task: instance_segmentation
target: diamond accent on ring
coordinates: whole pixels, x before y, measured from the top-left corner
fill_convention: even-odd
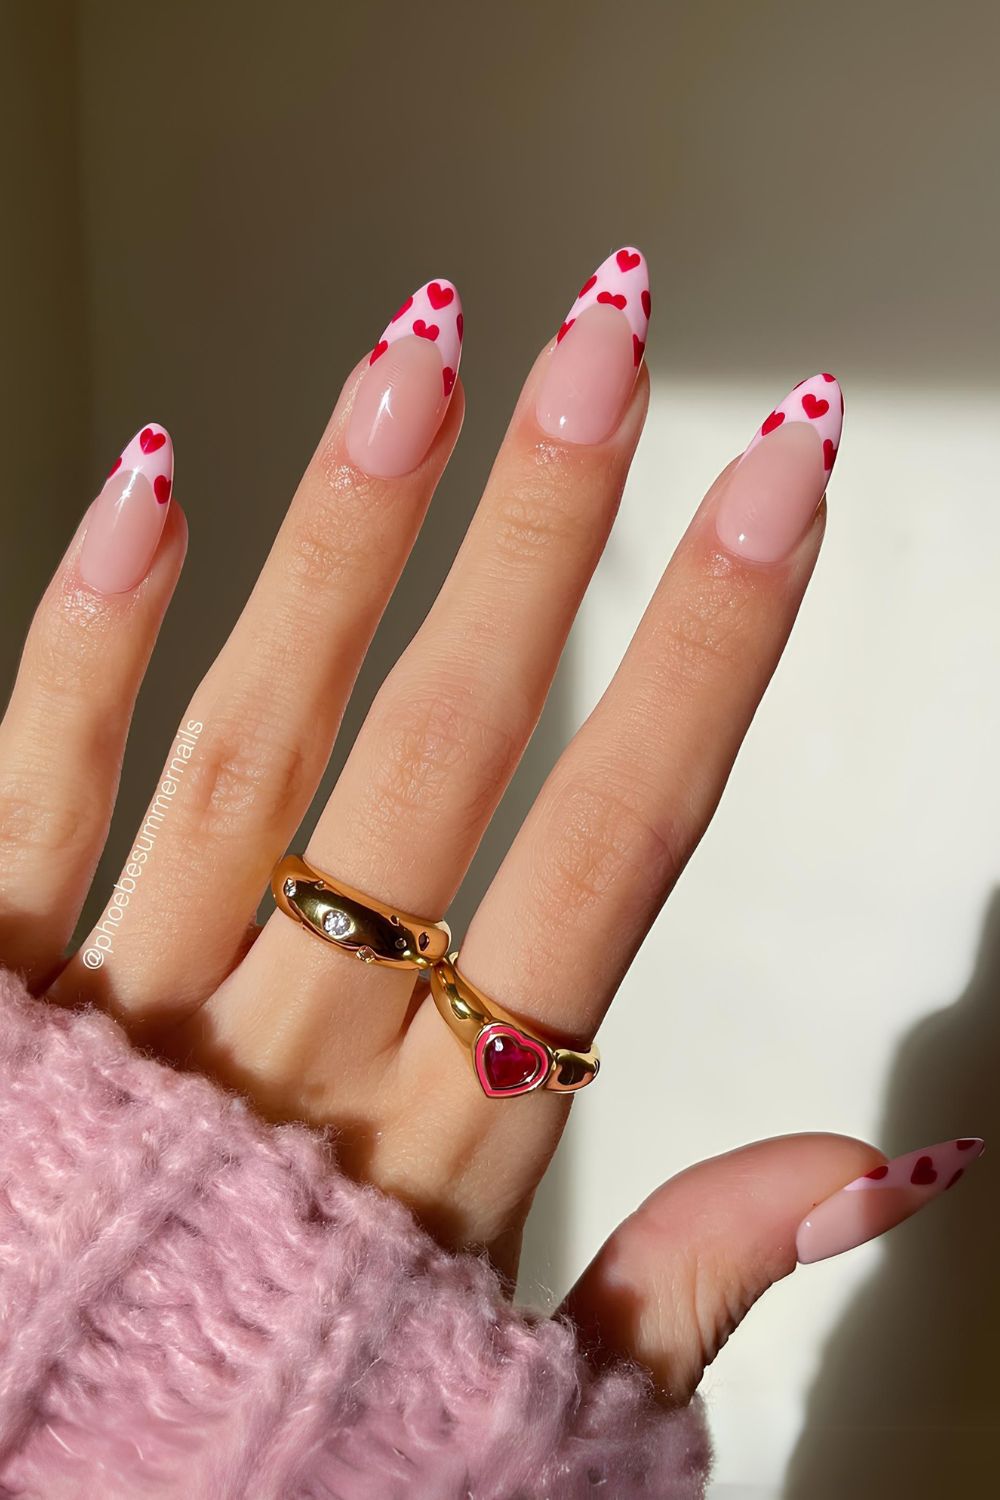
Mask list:
[[[326,912],[322,919],[323,929],[332,937],[343,940],[352,930],[353,923],[347,913],[340,910],[333,909]]]
[[[283,891],[286,897],[293,900],[297,892],[297,884],[294,879],[288,878],[283,885]]]

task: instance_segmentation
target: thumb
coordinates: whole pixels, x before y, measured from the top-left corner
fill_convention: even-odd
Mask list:
[[[806,1134],[768,1139],[692,1166],[657,1189],[611,1236],[568,1295],[560,1310],[572,1318],[593,1358],[603,1362],[626,1353],[648,1367],[671,1403],[688,1400],[708,1365],[761,1294],[800,1262],[819,1260],[862,1243],[901,1222],[955,1182],[984,1149],[981,1139],[963,1137],[886,1161],[885,1155],[861,1141],[836,1135]]]

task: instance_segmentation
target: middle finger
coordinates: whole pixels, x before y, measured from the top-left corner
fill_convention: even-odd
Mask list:
[[[381,688],[310,842],[306,858],[348,884],[431,920],[447,909],[537,721],[570,627],[610,529],[645,414],[648,385],[642,361],[650,304],[646,265],[640,253],[628,246],[611,255],[585,283],[569,315],[529,376],[478,510],[443,589],[424,624]],[[295,1109],[297,1099],[308,1098],[310,1118],[327,1118],[335,1092],[343,1110],[347,1073],[358,1080],[357,1064],[380,1053],[397,1035],[412,992],[412,974],[351,966],[277,911],[233,978],[204,1007],[195,1024],[218,1058],[238,1058],[238,1080],[254,1075],[272,1110]],[[287,991],[287,973],[296,974],[295,991],[274,1014],[270,997]],[[333,983],[338,985],[334,1036],[325,1023]]]

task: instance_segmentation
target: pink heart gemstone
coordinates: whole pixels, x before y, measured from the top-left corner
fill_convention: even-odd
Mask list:
[[[490,1097],[510,1096],[527,1092],[543,1083],[550,1066],[548,1053],[541,1043],[503,1022],[494,1022],[483,1028],[476,1041],[474,1059],[477,1075],[484,1092]]]

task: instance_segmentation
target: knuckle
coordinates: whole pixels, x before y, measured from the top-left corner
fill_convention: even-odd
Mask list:
[[[82,800],[74,796],[55,795],[52,783],[46,779],[40,782],[34,780],[10,781],[0,789],[0,852],[5,866],[13,865],[29,856],[42,855],[69,862],[82,851],[89,851],[105,811],[103,807],[98,811],[92,793]]]
[[[29,637],[25,660],[30,666],[32,690],[47,702],[53,712],[72,711],[102,685],[102,674],[95,671],[100,665],[107,642],[108,628],[123,611],[117,603],[78,588],[70,578],[64,578],[50,597],[50,604],[42,606]]]
[[[474,820],[494,804],[497,788],[505,784],[517,762],[521,741],[517,727],[487,712],[482,690],[450,683],[436,689],[420,688],[392,694],[388,705],[379,713],[375,735],[378,752],[371,779],[371,805],[382,818],[404,814],[432,822],[447,807],[450,820],[461,816]]]
[[[195,757],[185,765],[185,804],[190,824],[196,825],[199,837],[225,838],[234,834],[244,838],[248,821],[268,827],[286,818],[290,807],[299,807],[309,791],[309,770],[302,746],[286,742],[279,733],[269,733],[267,723],[250,724],[249,719],[206,727]]]
[[[617,764],[601,768],[600,764],[574,774],[557,791],[547,811],[546,828],[538,842],[539,854],[532,873],[540,901],[569,905],[578,912],[603,903],[619,890],[627,890],[634,901],[637,889],[657,904],[663,892],[676,878],[683,864],[685,843],[672,825],[654,821],[649,809],[650,795],[637,777],[631,777]]]
[[[705,579],[681,601],[681,607],[668,609],[659,625],[657,645],[661,668],[668,677],[695,688],[714,682],[737,666],[744,641],[744,604],[726,580]]]
[[[305,506],[301,512],[296,511],[290,519],[286,558],[287,575],[307,596],[318,588],[329,588],[358,575],[360,562],[366,554],[357,531],[358,510],[354,504],[337,512],[328,498],[324,497],[322,501]]]
[[[593,524],[587,525],[588,509],[575,504],[576,496],[549,482],[536,482],[517,486],[503,494],[497,503],[492,520],[493,543],[497,552],[506,564],[534,566],[554,553],[558,554],[566,550],[579,551],[592,546]]]

